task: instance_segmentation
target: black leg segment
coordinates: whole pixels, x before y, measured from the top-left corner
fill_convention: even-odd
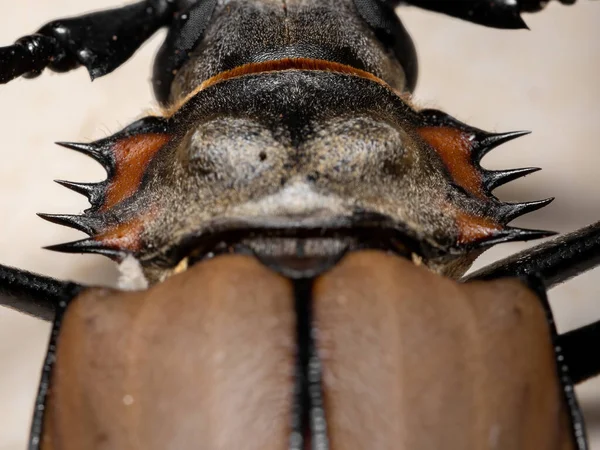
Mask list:
[[[570,366],[566,350],[562,344],[561,336],[558,335],[552,311],[546,295],[545,287],[542,278],[535,274],[520,275],[521,280],[533,291],[536,293],[546,315],[551,341],[554,348],[554,354],[557,372],[570,418],[573,439],[576,450],[589,450],[589,445],[585,430],[585,425],[583,415],[577,399],[574,387],[573,370]]]
[[[187,60],[202,38],[212,16],[218,0],[198,0],[188,5],[184,2],[180,2],[177,6],[177,12],[169,26],[169,32],[155,59],[153,75],[153,83],[155,96],[161,104],[168,104],[171,85],[177,72]]]
[[[360,16],[367,22],[383,45],[392,51],[405,71],[406,81],[406,89],[411,92],[414,91],[418,76],[418,62],[416,50],[412,39],[390,5],[379,0],[353,0]]]
[[[46,67],[58,72],[70,71],[82,65],[86,67],[92,79],[108,74],[125,62],[145,41],[161,27],[169,24],[173,14],[174,6],[172,0],[146,0],[137,3],[114,9],[92,13],[68,19],[59,19],[46,24],[35,34],[21,38],[14,45],[0,48],[0,83],[6,83],[19,76],[34,77],[40,74]]]
[[[600,375],[600,321],[588,325],[574,330],[564,334],[559,337],[559,344],[562,348],[572,381],[577,384],[595,376]]]
[[[0,265],[0,306],[5,306],[47,321],[53,320],[55,312],[59,305],[68,303],[81,289],[80,285],[74,283],[61,281],[48,277],[5,266]]]
[[[486,26],[507,29],[518,29],[527,28],[527,26],[521,17],[521,12],[533,12],[542,10],[548,0],[381,0],[384,2],[394,5],[405,3],[429,10],[446,14],[461,19]],[[572,4],[576,0],[559,0],[564,4]]]
[[[543,279],[546,289],[550,288],[595,267],[600,265],[600,221],[589,226],[557,238],[499,261],[481,269],[463,279],[465,281],[473,279],[490,279],[502,277],[518,276],[532,274],[539,274]]]
[[[28,450],[40,450],[41,442],[46,401],[50,386],[52,371],[56,357],[56,350],[58,338],[64,314],[68,306],[68,301],[61,301],[57,306],[47,352],[43,367],[35,403],[35,408],[31,426]],[[73,298],[81,289],[74,288],[70,298]]]

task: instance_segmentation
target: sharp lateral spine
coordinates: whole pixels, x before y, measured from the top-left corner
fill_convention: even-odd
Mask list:
[[[517,179],[539,171],[541,170],[541,168],[531,167],[529,168],[523,168],[510,170],[488,171],[484,171],[482,175],[484,185],[489,193],[498,187]]]
[[[108,248],[102,243],[93,239],[85,239],[61,244],[44,247],[45,249],[64,253],[85,253],[98,254],[114,258],[123,256],[122,252],[114,249]]]
[[[500,213],[501,219],[505,224],[525,214],[533,212],[542,208],[548,205],[554,201],[555,197],[551,197],[546,199],[537,201],[526,202],[518,203],[507,203],[502,206]]]
[[[546,230],[527,229],[521,228],[515,228],[511,227],[507,229],[511,236],[510,241],[526,241],[530,240],[537,239],[554,236],[558,234],[557,232]]]
[[[534,240],[557,235],[558,233],[553,231],[529,229],[510,227],[506,227],[493,235],[475,244],[476,247],[483,248],[488,248],[494,245],[502,243]]]
[[[513,29],[523,29],[530,30],[530,28],[529,27],[520,14],[519,14],[515,20],[514,23],[515,28]]]
[[[103,195],[105,190],[105,186],[104,183],[81,183],[73,182],[62,180],[53,180],[58,184],[71,190],[75,192],[85,196],[92,205],[97,205],[95,204],[99,202]]]
[[[493,133],[487,133],[484,135],[477,136],[475,139],[475,145],[473,149],[473,157],[475,162],[479,163],[481,160],[488,152],[501,145],[517,138],[530,134],[530,131],[516,131],[512,132],[491,134]]]
[[[58,142],[56,144],[65,148],[77,151],[91,157],[92,158],[102,164],[109,172],[114,166],[114,164],[112,156],[109,150],[104,146],[96,142],[90,143]]]
[[[83,232],[91,236],[92,235],[96,234],[101,227],[101,222],[96,218],[88,216],[53,214],[38,213],[37,215],[41,218],[55,224],[66,226]]]

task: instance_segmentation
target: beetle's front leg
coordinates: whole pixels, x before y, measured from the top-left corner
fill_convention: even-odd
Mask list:
[[[508,257],[483,268],[465,277],[463,281],[475,279],[493,279],[501,277],[507,277],[526,276],[530,274],[538,274],[542,279],[547,290],[573,277],[580,275],[586,271],[600,266],[600,221],[588,226]]]
[[[383,0],[383,2],[394,5],[405,3],[433,11],[442,13],[465,20],[487,26],[497,28],[514,29],[527,28],[527,26],[521,17],[521,12],[534,12],[539,11],[545,7],[549,0],[399,0]],[[577,0],[558,0],[564,4],[573,4]]]
[[[55,320],[51,335],[46,358],[43,366],[41,380],[37,395],[29,448],[34,450],[39,448],[46,397],[48,391],[52,369],[55,358],[56,342],[63,314],[71,300],[82,291],[83,287],[75,283],[65,282],[6,266],[0,265],[0,306],[7,306],[44,320]]]
[[[51,321],[59,305],[68,302],[81,290],[81,286],[75,283],[65,282],[49,277],[6,266],[0,264],[0,306],[5,306],[33,316],[43,320]]]
[[[576,384],[580,383],[596,376],[600,375],[600,358],[598,355],[598,345],[600,342],[600,321],[595,322],[568,332],[561,335],[559,341],[560,346],[565,354],[566,359],[572,380]]]
[[[46,67],[58,72],[70,71],[82,65],[87,68],[92,79],[108,74],[125,62],[149,37],[161,27],[167,25],[173,16],[173,2],[166,0],[147,0],[119,8],[88,14],[68,19],[59,19],[46,24],[37,33],[20,38],[14,45],[0,48],[0,83],[5,83],[22,75],[30,78],[39,75]]]

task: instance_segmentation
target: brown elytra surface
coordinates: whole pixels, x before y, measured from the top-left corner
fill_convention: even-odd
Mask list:
[[[284,449],[289,441],[294,384],[296,322],[294,315],[294,297],[291,283],[251,258],[242,256],[224,256],[197,266],[146,291],[116,293],[107,289],[94,289],[82,294],[68,309],[61,331],[50,401],[46,406],[47,415],[43,444],[44,450],[143,449]]]
[[[331,450],[395,449],[510,450],[518,448],[542,450],[573,449],[565,403],[558,379],[546,315],[536,295],[516,279],[458,284],[403,259],[377,251],[363,251],[348,255],[334,269],[317,278],[313,290],[314,335],[321,362],[325,414]],[[92,289],[80,295],[68,309],[62,325],[49,401],[45,406],[43,450],[114,449],[285,449],[289,445],[294,387],[296,325],[293,284],[246,255],[226,255],[201,263],[146,291],[120,293],[107,289]]]
[[[406,260],[374,251],[350,254],[334,269],[317,280],[314,289],[314,314],[319,352],[322,360],[324,403],[331,449],[348,450],[378,449],[383,450],[417,450],[438,449],[455,450],[572,449],[571,433],[557,376],[553,349],[544,312],[536,296],[515,279],[461,284],[441,277]]]
[[[484,165],[491,169],[540,166],[544,171],[499,189],[497,196],[506,201],[533,200],[555,195],[557,199],[551,206],[515,222],[519,225],[566,232],[598,220],[600,202],[598,135],[600,92],[597,82],[600,75],[600,8],[598,2],[581,0],[569,8],[552,3],[545,12],[524,17],[532,31],[509,31],[491,30],[412,8],[400,9],[405,24],[415,40],[420,57],[420,77],[414,98],[423,106],[440,108],[474,126],[495,131],[530,129],[535,133],[499,148],[484,159]],[[0,262],[58,277],[96,284],[114,285],[117,274],[111,262],[99,256],[60,255],[40,249],[44,246],[81,238],[81,233],[44,222],[35,216],[36,212],[75,213],[87,207],[85,199],[50,182],[54,179],[97,182],[105,176],[101,168],[90,159],[54,146],[53,141],[89,141],[107,136],[146,113],[152,103],[150,83],[151,60],[162,37],[162,32],[113,75],[91,82],[83,69],[67,75],[46,74],[35,80],[20,80],[0,88],[2,136],[0,175]],[[30,418],[50,325],[6,310],[0,310],[0,450],[24,450]],[[49,20],[123,4],[116,0],[1,0],[0,5],[6,12],[0,28],[0,45],[6,45]],[[551,291],[550,296],[561,332],[600,319],[598,270]],[[600,447],[600,380],[592,380],[578,388],[593,450]],[[486,253],[479,265],[516,251],[527,244],[509,244]]]

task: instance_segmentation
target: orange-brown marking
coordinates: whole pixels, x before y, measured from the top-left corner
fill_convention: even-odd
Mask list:
[[[323,71],[351,74],[371,80],[387,86],[385,82],[371,73],[348,65],[330,61],[307,58],[283,58],[285,59],[275,60],[257,63],[249,63],[218,74],[201,83],[200,89],[204,89],[225,80],[256,73],[290,70]]]
[[[421,136],[439,155],[456,183],[472,194],[480,198],[486,198],[485,194],[483,190],[482,178],[480,173],[472,162],[471,157],[471,151],[472,145],[469,134],[457,129],[446,127],[425,127],[417,130]]]
[[[285,59],[267,61],[258,63],[249,63],[227,71],[222,72],[206,80],[198,87],[179,102],[167,109],[164,114],[168,117],[175,113],[178,109],[199,92],[207,88],[223,81],[252,74],[290,70],[317,71],[324,71],[355,75],[364,78],[374,81],[384,86],[390,87],[385,81],[366,71],[347,65],[330,61],[308,58],[283,58]]]
[[[459,231],[459,235],[457,243],[461,245],[472,243],[491,237],[502,229],[501,225],[489,218],[476,216],[461,212],[459,212],[456,217],[456,221]]]
[[[109,209],[130,196],[137,190],[148,165],[154,156],[170,139],[170,135],[153,133],[132,136],[121,140],[115,144],[113,149],[115,160],[115,172],[113,177],[111,178],[101,210],[105,211]]]
[[[135,252],[140,251],[141,243],[140,237],[143,230],[145,221],[149,219],[146,215],[128,222],[122,223],[94,237],[95,241],[100,241],[105,247],[113,249]]]

